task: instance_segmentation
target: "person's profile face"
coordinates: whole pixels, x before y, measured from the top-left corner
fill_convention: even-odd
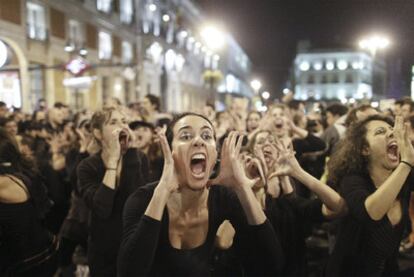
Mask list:
[[[367,131],[365,137],[368,144],[364,150],[363,154],[368,157],[369,163],[380,163],[384,168],[389,169],[393,169],[398,166],[399,162],[399,153],[396,140],[393,134],[393,127],[384,121],[378,120],[373,120],[368,122],[366,126]]]
[[[129,128],[127,119],[124,113],[123,113],[118,110],[113,110],[110,117],[103,125],[102,128],[102,140],[109,143],[113,138],[113,133],[118,130],[122,130],[119,134],[118,138],[121,148],[121,152],[124,154],[129,147],[132,137],[130,136],[131,132]]]

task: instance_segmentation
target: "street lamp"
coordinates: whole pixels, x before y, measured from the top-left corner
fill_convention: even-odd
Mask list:
[[[390,41],[387,37],[376,35],[374,35],[363,39],[359,41],[359,47],[368,50],[374,57],[376,54],[377,50],[386,48],[390,45]]]
[[[262,86],[262,84],[259,80],[255,79],[253,80],[252,80],[250,84],[253,89],[255,92],[257,94]]]
[[[212,49],[213,50],[217,50],[223,47],[225,43],[225,35],[222,31],[217,28],[213,26],[206,26],[201,32],[201,36],[203,39],[208,48]]]
[[[270,94],[268,91],[264,91],[262,94],[262,98],[265,100],[269,99],[270,95]]]

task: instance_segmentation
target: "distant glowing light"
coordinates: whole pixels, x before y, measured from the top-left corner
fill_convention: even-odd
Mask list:
[[[288,94],[290,91],[290,89],[286,88],[283,89],[283,94]]]
[[[338,61],[337,65],[338,69],[343,70],[347,69],[348,65],[348,62],[344,60],[339,60],[341,61]]]
[[[261,112],[266,112],[268,110],[267,106],[263,106],[263,105],[259,107],[258,106],[258,111]]]
[[[371,107],[376,108],[380,107],[379,106],[379,102],[375,101],[371,103]]]
[[[309,62],[305,61],[304,61],[300,63],[299,68],[301,71],[308,71],[310,68],[310,66]]]
[[[356,102],[355,98],[350,98],[349,101],[350,104],[354,104]]]
[[[363,62],[361,61],[355,61],[353,62],[352,63],[352,68],[356,70],[358,69],[362,69],[363,67]]]
[[[335,66],[333,61],[327,61],[326,64],[326,69],[330,71],[334,69]]]
[[[316,62],[313,64],[313,68],[318,71],[320,71],[323,67],[322,63],[320,62]]]
[[[169,22],[170,20],[170,16],[168,14],[164,14],[162,18],[164,22]]]
[[[180,37],[184,39],[188,36],[188,32],[184,30],[180,32],[179,35]]]
[[[263,99],[267,100],[268,98],[269,100],[270,95],[271,94],[267,91],[264,91],[262,94]]]
[[[222,48],[225,43],[225,37],[224,33],[220,30],[213,26],[206,26],[201,32],[201,36],[206,44],[209,48],[214,50]]]
[[[150,11],[153,12],[155,12],[157,10],[157,6],[156,5],[152,3],[153,4],[151,4],[148,6]]]
[[[390,40],[383,36],[376,35],[360,40],[359,44],[360,48],[365,49],[367,49],[373,52],[374,52],[378,49],[383,49],[389,46],[390,44]]]
[[[256,80],[252,80],[250,84],[251,86],[256,92],[259,91],[262,86],[262,84],[259,80],[255,79]]]

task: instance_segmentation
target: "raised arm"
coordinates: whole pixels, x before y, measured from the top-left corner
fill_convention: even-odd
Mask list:
[[[135,193],[137,198],[130,197],[124,209],[123,224],[124,234],[118,258],[118,271],[119,276],[135,276],[148,275],[152,267],[153,262],[158,245],[158,241],[161,228],[161,223],[164,210],[171,193],[175,191],[178,187],[178,181],[172,156],[165,134],[165,128],[158,132],[158,135],[164,156],[164,164],[163,173],[157,186],[154,190],[153,194],[149,194],[142,189],[143,194],[140,194],[140,190]]]
[[[414,163],[414,149],[410,141],[408,132],[407,131],[407,125],[404,124],[402,117],[397,116],[395,121],[394,134],[397,140],[398,147],[401,158],[401,162],[388,178],[387,178],[383,184],[379,186],[377,190],[368,197],[365,201],[365,205],[368,215],[374,220],[379,220],[384,217],[393,204],[406,180]]]
[[[302,168],[295,157],[293,150],[288,148],[284,143],[278,141],[275,145],[279,153],[279,156],[277,162],[277,168],[273,175],[280,176],[289,175],[302,183],[312,191],[320,198],[324,205],[323,212],[325,216],[331,216],[345,213],[347,209],[344,199],[334,190],[311,175]]]

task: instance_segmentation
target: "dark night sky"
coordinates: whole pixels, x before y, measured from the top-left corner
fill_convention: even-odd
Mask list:
[[[410,66],[414,64],[414,0],[196,0],[208,15],[212,21],[223,25],[237,40],[245,50],[253,62],[253,72],[262,79],[266,89],[277,95],[281,91],[288,76],[291,65],[295,55],[298,40],[306,39],[310,40],[313,48],[348,48],[355,47],[358,41],[364,34],[378,32],[388,35],[392,42],[392,46],[383,53],[389,64],[394,64],[401,60],[402,64],[402,78],[405,82],[404,88],[408,90],[411,77]]]

